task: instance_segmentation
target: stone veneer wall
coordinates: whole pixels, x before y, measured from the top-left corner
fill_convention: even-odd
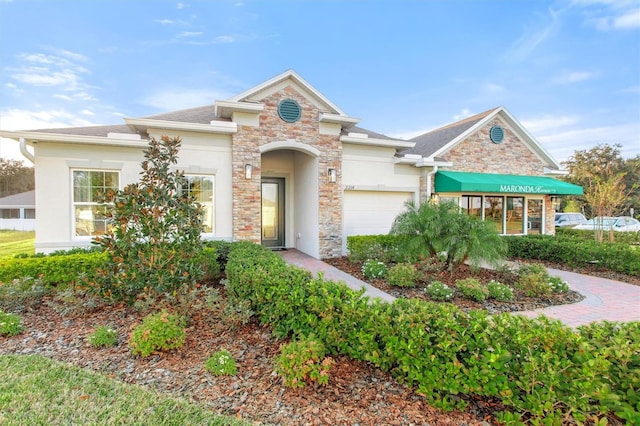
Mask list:
[[[496,119],[486,125],[453,148],[442,156],[445,161],[450,161],[454,163],[452,170],[470,172],[512,174],[539,176],[543,174],[544,164],[509,128],[501,119]],[[490,128],[494,125],[501,125],[505,132],[503,143],[496,144],[491,141],[489,136]]]
[[[265,107],[259,117],[259,127],[245,126],[238,126],[238,132],[232,136],[233,188],[233,237],[238,240],[248,240],[259,243],[261,239],[261,155],[259,147],[265,144],[277,141],[292,140],[312,146],[322,152],[318,159],[319,188],[317,188],[319,200],[319,253],[321,258],[337,257],[341,255],[342,235],[342,199],[341,180],[342,146],[338,135],[320,135],[319,130],[319,109],[291,86],[287,87],[261,100]],[[294,123],[287,123],[278,117],[277,108],[279,102],[284,99],[292,99],[298,102],[302,111],[301,119]],[[328,168],[335,168],[337,172],[337,183],[330,183],[327,174]],[[245,179],[245,164],[251,164],[253,168],[253,175],[251,180]]]

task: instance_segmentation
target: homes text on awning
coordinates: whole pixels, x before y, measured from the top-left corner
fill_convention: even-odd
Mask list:
[[[456,192],[499,193],[538,194],[561,195],[583,195],[583,187],[555,179],[550,177],[479,173],[446,171],[438,171],[435,176],[435,189],[436,193]]]

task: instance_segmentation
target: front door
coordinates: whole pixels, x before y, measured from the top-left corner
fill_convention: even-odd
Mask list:
[[[543,201],[539,199],[528,199],[527,202],[528,209],[527,210],[527,234],[541,234],[542,232]]]
[[[261,222],[261,239],[262,245],[266,247],[279,248],[284,247],[284,178],[263,178],[262,181],[261,197],[262,201]]]

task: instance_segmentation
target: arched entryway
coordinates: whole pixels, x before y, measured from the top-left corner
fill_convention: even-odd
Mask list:
[[[319,177],[318,160],[320,153],[316,148],[296,141],[278,141],[261,146],[261,244],[270,247],[295,248],[316,258],[320,257],[319,248],[319,218],[318,181]]]

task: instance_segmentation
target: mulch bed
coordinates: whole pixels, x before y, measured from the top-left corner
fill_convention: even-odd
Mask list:
[[[375,287],[396,297],[413,298],[424,300],[430,300],[424,290],[429,283],[436,280],[444,283],[451,287],[456,289],[456,280],[472,277],[479,279],[484,284],[494,280],[511,285],[516,281],[516,275],[484,268],[473,269],[467,265],[462,265],[453,272],[441,271],[429,273],[414,288],[401,288],[389,285],[384,279],[369,280],[364,277],[361,271],[362,262],[351,262],[347,256],[333,259],[325,259],[326,262],[362,280],[370,283]],[[556,305],[561,305],[575,303],[583,300],[584,296],[572,290],[565,293],[555,294],[542,298],[527,297],[524,292],[514,289],[514,300],[503,302],[492,300],[478,302],[464,298],[457,294],[452,300],[442,303],[452,303],[466,311],[473,309],[483,309],[491,313],[526,311]]]
[[[322,387],[307,386],[301,389],[291,389],[284,386],[280,377],[275,373],[274,362],[284,341],[274,338],[269,329],[253,321],[245,325],[229,325],[219,318],[196,314],[188,326],[186,344],[174,352],[142,358],[132,356],[127,343],[130,330],[141,321],[144,314],[126,306],[101,306],[90,312],[73,312],[62,316],[59,304],[47,296],[41,304],[21,313],[25,331],[18,336],[0,338],[0,354],[37,354],[96,371],[115,379],[198,401],[214,412],[248,420],[257,424],[290,425],[478,425],[493,424],[493,406],[480,400],[472,400],[466,412],[443,412],[428,405],[423,397],[400,384],[391,376],[366,363],[338,357],[330,372],[329,385]],[[237,361],[238,375],[217,377],[204,371],[205,361],[212,353],[223,348],[229,350]],[[119,338],[115,347],[98,350],[87,343],[87,335],[100,325],[109,325],[117,330]]]
[[[144,313],[123,305],[63,311],[64,305],[47,296],[42,303],[21,313],[25,331],[17,336],[1,338],[0,354],[38,354],[106,374],[112,378],[201,402],[215,412],[249,420],[257,424],[298,425],[481,425],[495,424],[494,411],[500,408],[490,402],[472,398],[465,412],[443,412],[428,405],[423,397],[396,382],[392,376],[365,363],[338,356],[330,372],[329,385],[324,387],[308,386],[302,389],[288,389],[275,372],[274,362],[284,341],[274,338],[268,328],[261,326],[254,320],[245,325],[228,322],[221,316],[195,312],[187,330],[187,341],[181,350],[145,358],[133,357],[127,345],[130,330],[141,321]],[[533,300],[518,294],[513,302],[480,304],[457,297],[453,302],[465,309],[480,308],[495,312],[526,310],[556,304],[576,302],[582,298],[578,293],[571,292],[542,300]],[[220,349],[230,350],[238,365],[238,375],[230,377],[217,377],[205,372],[204,363],[211,354]],[[99,325],[109,325],[118,331],[119,340],[115,347],[97,350],[87,343],[86,336]],[[451,285],[458,279],[473,275],[486,282],[492,279],[505,280],[500,274],[490,270],[472,271],[464,267],[454,274],[446,272],[433,277]],[[396,289],[378,279],[373,285],[399,297],[426,297],[422,288]],[[327,261],[361,279],[360,266],[342,258]],[[224,299],[224,290],[220,287],[220,293]]]

